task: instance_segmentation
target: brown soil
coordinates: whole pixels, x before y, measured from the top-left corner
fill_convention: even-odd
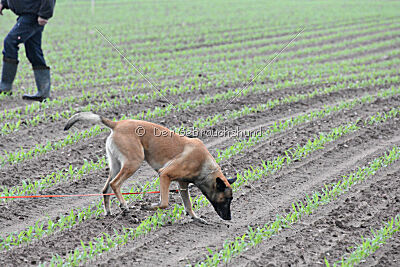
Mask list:
[[[134,259],[149,265],[154,253],[164,254],[176,249],[180,252],[175,256],[169,256],[167,263],[173,265],[183,263],[181,259],[198,260],[198,255],[206,252],[206,247],[217,248],[221,241],[236,233],[244,232],[249,224],[268,222],[277,210],[265,206],[265,202],[260,199],[260,194],[264,194],[275,207],[282,212],[295,199],[299,199],[307,192],[318,189],[325,183],[329,182],[371,158],[371,155],[376,155],[394,143],[400,143],[396,138],[400,132],[400,122],[396,120],[379,127],[367,127],[337,143],[329,145],[322,152],[317,152],[310,158],[284,170],[284,174],[268,177],[269,183],[256,182],[253,188],[243,188],[236,192],[236,199],[233,205],[234,220],[228,224],[219,220],[208,206],[200,211],[202,217],[213,223],[211,227],[192,223],[189,219],[156,231],[158,238],[154,238],[150,235],[139,242],[135,242],[123,248],[115,260],[123,262]],[[297,144],[303,144],[316,133],[324,131],[358,117],[365,117],[375,112],[400,103],[399,97],[373,103],[348,112],[342,112],[330,117],[303,125],[271,138],[241,155],[231,158],[228,163],[221,162],[221,166],[228,176],[241,171],[252,165],[257,165],[262,160],[271,159],[285,150]],[[104,229],[114,218],[92,219],[77,225],[73,229],[52,235],[39,241],[16,248],[0,254],[0,258],[5,261],[9,259],[13,262],[26,263],[27,257],[31,262],[48,261],[55,252],[62,255],[78,246],[81,240],[87,242],[100,232],[113,233],[113,229],[121,229],[135,224],[130,217],[122,217],[112,224],[112,228]],[[21,230],[39,219],[52,218],[64,213],[69,209],[83,207],[99,198],[92,199],[46,199],[15,201],[4,207],[1,218],[2,233]],[[83,180],[61,184],[44,191],[43,194],[65,194],[98,192],[106,178],[106,171],[98,171],[86,176]],[[157,196],[148,196],[142,201],[134,202],[132,214],[140,220],[148,216],[149,212],[140,210],[140,206],[145,202],[156,201]],[[253,128],[268,121],[269,115],[261,113],[246,121],[248,126]],[[156,173],[144,167],[137,175],[135,182],[140,182]],[[74,155],[76,159],[90,157],[93,148],[87,147],[79,149],[82,155]],[[223,148],[230,144],[230,140],[220,143],[214,141],[214,147]],[[314,177],[323,167],[325,175],[311,181],[306,177]],[[180,247],[187,243],[193,242],[196,236],[196,248],[188,247],[184,250]],[[160,239],[170,243],[166,252],[164,247],[156,246]],[[173,195],[172,202],[180,202],[179,196]],[[116,263],[108,254],[104,257],[111,263]],[[227,122],[224,126],[233,127],[233,122]],[[55,168],[44,166],[48,173]],[[272,111],[270,119],[274,121],[276,115]],[[54,155],[49,155],[42,158],[54,159]],[[165,261],[164,256],[158,259]],[[300,172],[297,178],[295,172]],[[37,160],[37,165],[42,162]],[[194,194],[199,193],[195,189]],[[366,150],[365,154],[360,152]]]
[[[277,214],[284,214],[289,211],[293,202],[323,188],[325,184],[336,182],[344,175],[366,165],[374,158],[381,155],[394,145],[400,145],[400,119],[396,118],[378,125],[360,125],[360,129],[341,138],[312,153],[305,159],[295,162],[276,173],[237,190],[232,205],[232,221],[221,221],[210,205],[197,211],[209,224],[199,224],[186,217],[178,222],[156,229],[152,233],[129,242],[125,245],[98,256],[87,265],[131,265],[138,263],[144,266],[177,266],[195,263],[204,259],[208,248],[215,250],[221,249],[225,240],[230,240],[246,232],[249,226],[257,227],[273,221]],[[368,236],[370,228],[380,228],[383,221],[399,214],[400,174],[399,165],[395,163],[362,183],[356,185],[348,192],[329,204],[321,207],[314,213],[302,218],[300,222],[232,259],[230,266],[307,266],[322,265],[325,257],[331,262],[351,251],[350,247],[359,242],[361,235]],[[93,218],[77,224],[70,229],[52,234],[41,239],[0,252],[0,262],[4,265],[33,265],[50,260],[56,254],[63,256],[102,233],[112,234],[125,227],[134,228],[143,220],[154,213],[140,208],[146,203],[158,201],[158,195],[148,195],[130,204],[131,215]],[[344,123],[364,118],[380,111],[387,111],[400,105],[400,97],[396,96],[335,113],[330,116],[302,124],[267,139],[220,164],[226,176],[231,176],[283,154],[285,150],[298,145],[303,145],[320,132],[325,132]],[[57,170],[82,166],[84,160],[94,160],[105,155],[104,145],[108,132],[17,164],[7,164],[0,168],[0,187],[20,185],[24,179],[37,180]],[[0,237],[26,229],[37,221],[55,220],[72,209],[78,209],[100,202],[99,196],[94,198],[42,199],[18,200],[0,204]],[[354,98],[386,88],[399,87],[398,82],[379,87],[348,89],[295,103],[280,105],[270,110],[249,115],[233,120],[223,121],[207,130],[234,129],[238,127],[242,130],[264,127],[274,122],[345,100]],[[60,140],[68,134],[62,131],[65,120],[41,123],[37,126],[28,128],[24,127],[18,132],[0,137],[0,152],[33,147],[38,143]],[[39,194],[75,194],[96,193],[100,191],[107,177],[107,169],[90,172],[78,181],[65,181],[39,192]],[[198,118],[225,112],[224,101],[174,113],[151,120],[169,127],[181,125],[189,126]],[[299,87],[248,95],[235,100],[227,108],[231,110],[239,109],[244,105],[255,105],[265,103],[271,99],[309,92],[321,87],[321,83],[305,87]],[[400,259],[398,233],[364,263],[370,266],[396,266]],[[103,115],[117,118],[123,114],[134,114],[146,109],[166,105],[161,99],[148,102],[104,110]],[[200,136],[212,154],[216,156],[216,149],[226,149],[235,142],[235,138],[219,138]],[[143,183],[154,178],[156,173],[144,163],[140,170],[124,185],[124,190],[137,183]],[[199,97],[206,92],[195,92],[182,96],[168,97],[175,103],[182,100]],[[372,53],[394,49],[389,47],[376,51],[367,51],[345,56],[356,58]],[[180,196],[171,193],[171,203],[181,203]],[[231,89],[227,87],[216,88],[213,92],[221,92]],[[192,196],[200,194],[199,189],[193,188],[191,192]],[[114,214],[118,212],[117,202],[112,207]],[[11,102],[6,102],[5,106],[12,106]],[[78,125],[78,130],[85,128]]]

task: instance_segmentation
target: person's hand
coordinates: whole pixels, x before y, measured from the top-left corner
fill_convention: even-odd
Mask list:
[[[43,26],[47,24],[48,22],[48,20],[41,17],[38,17],[38,24],[41,26]]]
[[[0,15],[3,15],[2,11],[4,7],[3,6],[0,2]]]

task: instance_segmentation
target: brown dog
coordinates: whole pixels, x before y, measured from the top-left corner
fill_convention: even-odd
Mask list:
[[[101,123],[113,130],[106,141],[106,150],[110,169],[110,173],[103,190],[104,194],[109,193],[110,185],[121,204],[121,209],[127,211],[129,208],[120,191],[123,182],[133,175],[144,160],[159,173],[161,197],[160,195],[160,203],[151,205],[153,209],[164,209],[168,207],[169,188],[171,181],[178,181],[180,188],[180,192],[186,212],[194,219],[200,220],[192,209],[192,205],[189,197],[188,184],[192,183],[196,185],[211,203],[220,217],[225,220],[231,220],[230,206],[232,199],[232,190],[231,185],[236,179],[226,179],[218,165],[203,143],[197,138],[190,138],[179,135],[162,126],[149,122],[137,120],[127,120],[115,122],[90,112],[82,112],[71,117],[63,130],[67,130],[78,121]],[[107,215],[111,214],[110,209],[110,196],[104,196],[104,208]]]

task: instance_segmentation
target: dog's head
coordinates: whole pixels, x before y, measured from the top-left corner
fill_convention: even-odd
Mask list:
[[[231,220],[231,212],[230,208],[231,202],[233,198],[232,192],[232,188],[230,185],[236,181],[236,179],[227,179],[222,175],[220,175],[215,177],[211,177],[207,179],[207,183],[199,187],[202,192],[211,203],[217,213],[222,219],[227,220]]]

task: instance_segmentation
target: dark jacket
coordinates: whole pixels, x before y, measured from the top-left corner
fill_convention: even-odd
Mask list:
[[[52,17],[56,0],[0,0],[3,7],[7,9],[11,9],[16,15],[29,14],[33,14],[41,17],[45,19],[48,19]]]

